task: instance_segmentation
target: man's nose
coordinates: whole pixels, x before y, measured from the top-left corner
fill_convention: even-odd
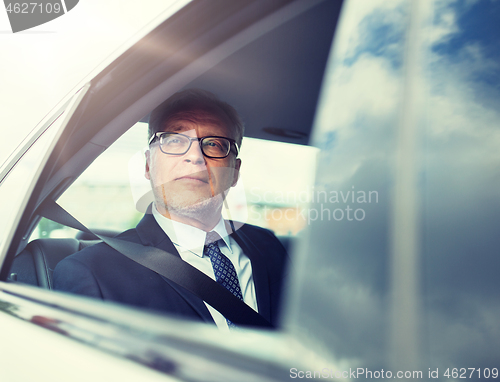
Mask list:
[[[192,162],[194,164],[204,164],[205,160],[200,146],[199,141],[192,140],[191,146],[186,154],[184,154],[184,160],[188,162]]]

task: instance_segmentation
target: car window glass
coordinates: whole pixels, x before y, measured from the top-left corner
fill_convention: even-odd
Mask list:
[[[4,251],[7,237],[11,232],[11,228],[15,223],[15,218],[19,216],[22,212],[20,209],[23,202],[29,196],[27,194],[30,184],[34,181],[35,175],[40,170],[40,164],[61,124],[64,119],[62,113],[58,118],[33,144],[21,158],[13,167],[0,187],[1,211],[2,219],[0,219],[0,242],[1,254]]]
[[[243,188],[244,193],[240,194],[233,189],[229,194],[230,201],[234,204],[233,211],[243,211],[234,219],[273,230],[277,236],[295,236],[305,229],[306,221],[303,215],[303,211],[308,202],[308,192],[313,185],[315,172],[310,170],[316,166],[317,149],[309,146],[269,141],[258,139],[246,138],[243,142],[240,156],[242,163],[238,188]]]
[[[300,243],[295,265],[294,298],[296,302],[287,318],[290,329],[314,348],[338,361],[340,371],[359,367],[351,377],[364,379],[379,378],[383,369],[393,372],[381,378],[466,378],[477,381],[498,376],[500,332],[498,320],[499,302],[500,196],[499,114],[500,88],[500,45],[491,30],[500,11],[499,2],[419,2],[417,31],[414,61],[406,64],[404,51],[409,45],[406,34],[410,19],[408,2],[369,2],[350,1],[346,4],[326,76],[312,142],[321,149],[314,193],[315,199],[309,207],[307,239]],[[411,152],[397,152],[402,145],[398,137],[409,123],[414,124],[416,134],[409,146],[416,151],[409,166],[415,181],[412,186],[397,189],[399,161],[411,157]],[[415,241],[396,236],[394,209],[410,209],[410,202],[397,207],[394,202],[402,195],[408,201],[414,200],[417,207],[412,226]],[[398,265],[409,260],[411,271],[405,279],[400,277]],[[399,297],[414,289],[413,301],[397,302]],[[407,252],[393,250],[398,241],[406,245]],[[398,328],[409,324],[413,331],[397,332]],[[407,107],[416,112],[410,116]],[[408,91],[408,84],[417,85]]]
[[[390,241],[391,191],[396,150],[396,137],[404,76],[403,60],[408,12],[407,4],[402,2],[371,2],[369,7],[363,2],[353,1],[345,4],[327,67],[312,136],[312,144],[321,150],[318,156],[318,170],[306,215],[308,231],[295,252],[294,275],[286,326],[303,341],[315,349],[321,349],[321,356],[338,361],[339,369],[344,371],[356,366],[377,370],[386,365],[386,352],[389,325],[390,267]]]
[[[129,161],[135,153],[142,153],[147,139],[147,124],[139,122],[125,133],[90,165],[58,200],[59,204],[89,228],[105,229],[114,230],[120,232],[135,226],[140,219],[141,215],[134,207],[129,180]],[[50,231],[44,230],[43,235],[47,237],[74,237],[74,231],[66,227],[58,226],[58,228]],[[43,228],[39,228],[40,235]]]
[[[425,85],[426,98],[423,110],[426,119],[422,129],[422,226],[423,302],[426,312],[424,326],[427,332],[424,343],[428,350],[425,361],[434,372],[439,367],[440,378],[448,369],[450,377],[481,381],[487,378],[497,378],[500,343],[499,302],[500,280],[497,273],[500,268],[500,149],[500,45],[498,41],[500,2],[438,2],[433,9],[432,23],[424,31],[429,38],[426,42],[422,80]],[[464,367],[472,368],[464,374]]]

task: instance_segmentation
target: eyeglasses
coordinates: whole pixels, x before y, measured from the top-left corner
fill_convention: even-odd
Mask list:
[[[229,138],[217,136],[208,136],[200,138],[196,137],[190,137],[180,133],[158,132],[151,137],[149,144],[150,145],[159,140],[160,149],[163,153],[171,155],[182,155],[186,153],[190,150],[193,141],[198,141],[202,152],[205,157],[217,159],[226,158],[231,151],[231,147],[233,146],[237,157],[239,150],[238,146],[235,140]]]

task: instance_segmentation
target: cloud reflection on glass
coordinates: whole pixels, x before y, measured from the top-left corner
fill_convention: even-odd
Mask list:
[[[499,111],[500,91],[500,45],[497,32],[500,3],[493,1],[472,1],[464,2],[437,0],[423,5],[425,23],[418,29],[423,48],[420,84],[423,104],[418,125],[420,137],[417,143],[420,199],[423,315],[422,319],[423,367],[486,367],[493,368],[499,357],[500,332],[498,323],[500,278],[496,275],[500,268],[498,227],[500,218],[500,149]],[[312,203],[310,208],[324,211],[347,207],[362,208],[367,216],[361,221],[329,218],[327,213],[311,223],[308,242],[296,253],[308,253],[295,264],[301,269],[300,304],[289,324],[298,332],[311,327],[305,334],[319,343],[341,363],[356,367],[380,368],[387,365],[390,298],[390,220],[396,151],[396,139],[403,92],[405,35],[409,17],[408,1],[348,1],[345,6],[330,59],[316,121],[312,143],[322,150],[318,162],[316,189],[330,194],[337,191],[378,191],[378,203],[365,203],[323,200]]]

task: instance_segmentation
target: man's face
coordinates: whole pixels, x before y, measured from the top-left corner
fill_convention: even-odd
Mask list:
[[[212,213],[220,214],[225,191],[236,184],[239,168],[241,163],[240,159],[236,159],[233,149],[227,158],[215,159],[205,157],[202,152],[198,141],[193,141],[188,151],[182,155],[172,155],[161,152],[158,141],[151,146],[147,156],[146,171],[145,175],[151,182],[155,198],[156,206],[160,213],[171,215],[185,215],[191,217],[201,214]],[[181,114],[167,120],[164,126],[164,132],[181,133],[190,137],[202,138],[208,136],[220,136],[235,139],[234,133],[227,126],[227,122],[208,113],[199,111]]]

